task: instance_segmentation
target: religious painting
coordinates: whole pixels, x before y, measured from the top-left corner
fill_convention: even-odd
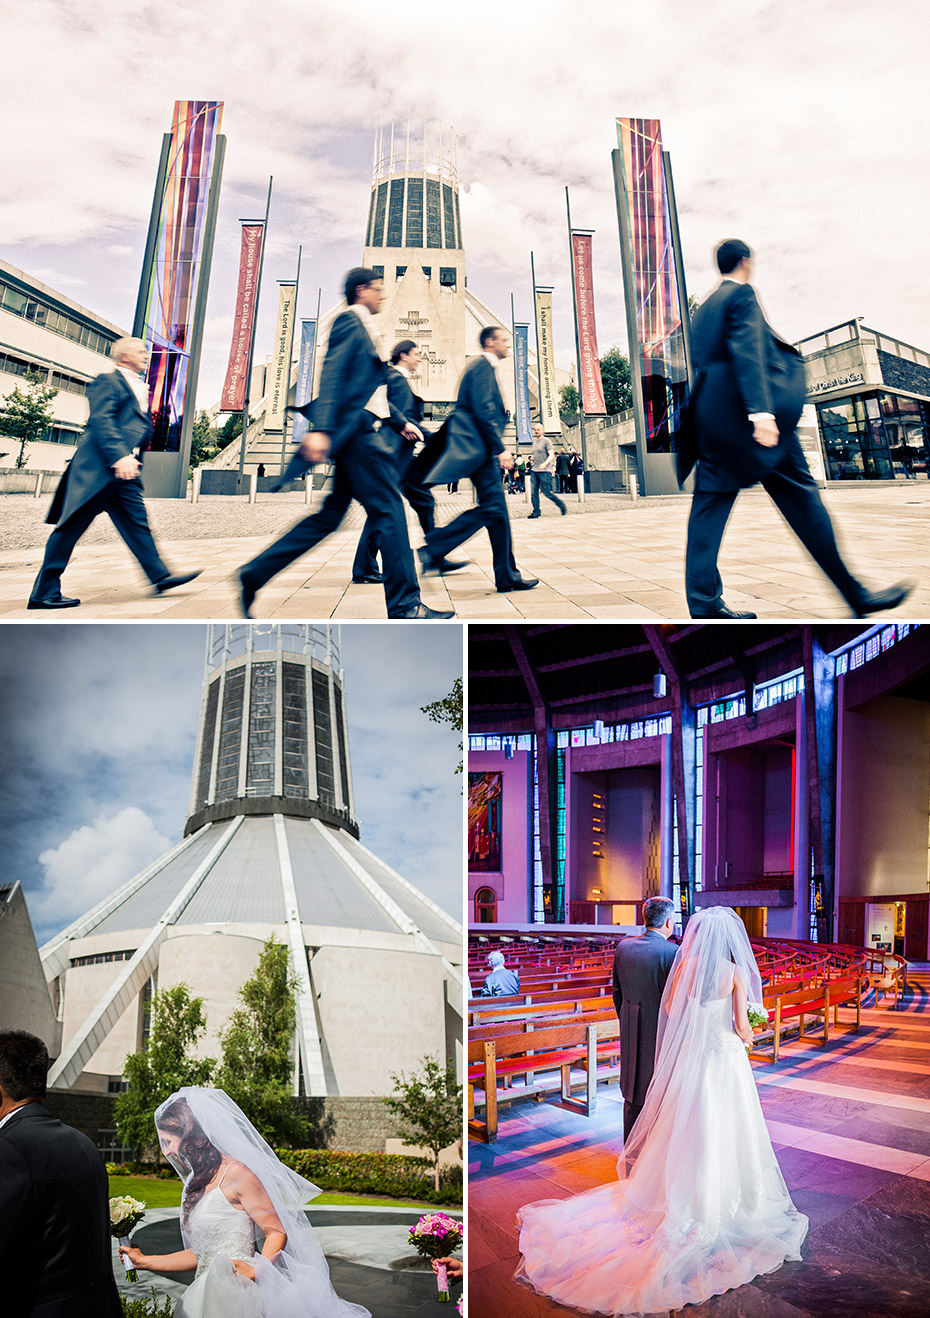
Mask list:
[[[468,820],[469,872],[499,872],[501,868],[501,826],[502,772],[469,772],[468,777]]]

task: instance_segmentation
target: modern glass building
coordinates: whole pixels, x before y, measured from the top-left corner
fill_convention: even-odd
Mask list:
[[[815,407],[828,481],[930,479],[930,353],[865,326],[857,318],[806,339],[797,345],[804,357],[808,380],[808,399]]]

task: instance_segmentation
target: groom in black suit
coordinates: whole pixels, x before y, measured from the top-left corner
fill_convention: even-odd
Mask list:
[[[390,618],[450,618],[453,612],[432,610],[421,603],[401,495],[392,432],[382,428],[392,415],[387,393],[387,367],[379,354],[373,322],[384,300],[383,280],[370,269],[354,268],[344,281],[347,310],[336,316],[331,329],[317,398],[297,410],[308,416],[312,428],[303,441],[297,454],[309,466],[331,458],[335,468],[333,488],[319,512],[306,518],[240,570],[241,608],[247,618],[255,595],[265,583],[337,528],[354,497],[363,505],[382,556],[387,613]],[[285,480],[298,469],[292,459]]]
[[[643,917],[646,928],[642,935],[623,938],[618,945],[613,964],[613,999],[620,1023],[620,1086],[624,1099],[624,1139],[625,1143],[641,1110],[654,1069],[660,1002],[678,948],[666,942],[672,933],[673,902],[668,898],[654,897],[643,902]]]
[[[445,449],[425,478],[427,485],[445,484],[469,477],[475,488],[479,502],[447,524],[430,532],[419,554],[425,572],[449,571],[445,556],[485,526],[491,543],[495,582],[498,592],[529,590],[538,584],[538,580],[521,577],[513,556],[509,514],[500,473],[513,467],[513,458],[504,448],[502,437],[508,418],[496,373],[510,352],[510,333],[497,326],[482,328],[479,338],[482,353],[468,362],[463,373],[453,414],[444,425]]]
[[[86,387],[91,413],[75,453],[57,488],[45,521],[57,524],[47,543],[43,564],[34,584],[27,608],[32,609],[59,609],[79,606],[81,600],[62,596],[60,579],[80,538],[99,514],[105,511],[159,594],[195,579],[199,571],[173,575],[161,559],[150,530],[144,506],[140,458],[152,434],[147,388],[139,373],[147,366],[147,346],[141,339],[123,338],[111,344],[112,369],[98,376]]]
[[[13,1318],[120,1318],[122,1309],[112,1269],[107,1176],[101,1155],[87,1137],[52,1117],[43,1104],[49,1059],[45,1043],[23,1030],[0,1031],[0,1293],[0,1312]]]
[[[873,593],[849,573],[839,554],[831,523],[795,432],[806,397],[805,371],[799,352],[771,330],[764,317],[751,284],[752,252],[746,243],[735,239],[720,243],[715,254],[722,281],[713,294],[697,309],[690,332],[695,376],[678,465],[678,478],[682,485],[697,459],[696,485],[689,518],[686,563],[686,593],[692,618],[755,618],[755,613],[733,611],[724,604],[717,558],[726,523],[739,490],[760,482],[801,542],[843,596],[855,616],[897,607],[913,589],[904,583]]]

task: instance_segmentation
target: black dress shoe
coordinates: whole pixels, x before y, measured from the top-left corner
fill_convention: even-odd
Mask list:
[[[450,560],[447,558],[442,558],[434,561],[435,570],[441,575],[459,570],[469,565],[470,560]]]
[[[428,547],[424,545],[417,549],[417,554],[420,564],[421,570],[424,575],[435,574],[440,571],[439,565],[440,561],[433,556]]]
[[[43,600],[29,600],[27,604],[27,609],[57,609],[74,607],[79,606],[81,601],[78,599],[60,596]]]
[[[383,583],[384,579],[383,573],[376,572],[360,576],[353,575],[352,580],[353,584],[378,584]]]
[[[722,603],[717,609],[704,613],[692,613],[691,617],[697,619],[722,619],[737,620],[756,619],[757,615],[753,612],[732,610]]]
[[[421,603],[402,613],[390,615],[395,618],[412,619],[448,619],[455,616],[454,611],[434,610]]]
[[[913,583],[900,582],[893,586],[876,592],[864,592],[861,598],[853,607],[853,616],[861,618],[873,613],[896,608],[911,594],[914,588]]]
[[[252,618],[251,607],[257,592],[255,588],[247,583],[240,576],[240,607],[243,617],[248,618]]]
[[[504,593],[515,591],[530,590],[539,584],[538,579],[520,578],[505,585],[496,586],[497,592]]]
[[[154,583],[156,593],[159,595],[169,590],[188,583],[200,575],[202,570],[196,570],[191,572],[182,574],[172,574]]]
[[[527,517],[528,520],[540,518],[541,513],[537,512],[531,512]]]

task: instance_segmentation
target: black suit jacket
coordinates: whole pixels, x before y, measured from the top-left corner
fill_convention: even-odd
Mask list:
[[[76,451],[57,488],[46,518],[48,523],[63,523],[115,479],[113,467],[118,460],[145,446],[152,433],[152,424],[147,408],[144,412],[131,386],[120,372],[115,369],[98,376],[86,387],[91,412]]]
[[[331,455],[335,459],[347,441],[361,429],[366,405],[378,387],[387,383],[387,366],[378,356],[372,340],[357,313],[350,309],[340,314],[333,323],[321,375],[319,392],[312,404],[311,424],[315,430],[329,434],[332,442]]]
[[[796,349],[778,336],[765,320],[752,286],[726,279],[698,309],[692,325],[691,340],[695,379],[680,441],[677,467],[680,484],[698,459],[697,490],[729,491],[757,483],[777,467],[794,439],[795,430],[805,402],[806,386],[803,362]],[[779,443],[770,449],[755,442],[749,414],[772,412],[779,430]]]
[[[625,1100],[639,1105],[643,1103],[654,1068],[660,1001],[678,948],[657,931],[647,929],[642,935],[624,938],[618,945],[613,964],[613,998],[620,1024],[620,1088]]]
[[[479,469],[487,460],[504,451],[502,437],[507,421],[507,414],[493,366],[483,353],[468,363],[461,379],[454,411],[441,428],[445,438],[444,450],[427,474],[425,484],[443,484],[466,478]]]
[[[42,1104],[31,1104],[15,1112],[0,1130],[0,1312],[13,1318],[121,1318],[122,1311],[112,1268],[109,1226],[107,1174],[99,1152],[86,1136],[54,1119]]]

